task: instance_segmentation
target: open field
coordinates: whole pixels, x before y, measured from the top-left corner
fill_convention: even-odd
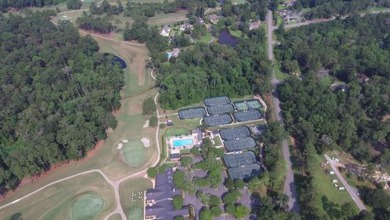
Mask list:
[[[328,197],[329,200],[340,205],[341,205],[348,202],[353,202],[350,196],[346,190],[340,191],[336,188],[332,182],[332,179],[339,179],[334,175],[326,175],[325,171],[321,168],[321,162],[324,162],[325,160],[322,155],[316,155],[315,158],[316,158],[316,162],[314,164],[313,169],[312,167],[313,171],[314,184],[317,192],[320,196],[324,196]],[[338,185],[342,185],[339,180]]]
[[[23,219],[41,219],[45,220],[60,219],[95,219],[102,218],[108,214],[114,208],[115,204],[112,187],[98,174],[94,173],[61,182],[46,189],[41,192],[19,202],[0,211],[0,216],[8,219],[13,215],[20,213]],[[92,201],[96,206],[90,206]]]
[[[150,180],[143,178],[137,178],[139,179],[134,179],[123,182],[120,186],[121,204],[125,213],[127,214],[128,218],[128,219],[135,220],[142,220],[143,218],[143,207],[144,203],[143,196],[144,196],[143,192],[147,189],[152,188],[152,183]]]
[[[180,11],[180,12],[165,14],[157,14],[153,17],[151,18],[147,21],[148,25],[155,26],[167,25],[171,25],[177,22],[184,21],[188,20],[187,16],[186,18],[187,11]]]

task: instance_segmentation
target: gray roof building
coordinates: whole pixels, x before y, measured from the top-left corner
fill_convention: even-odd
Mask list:
[[[145,219],[157,219],[172,220],[176,216],[182,215],[183,216],[188,216],[188,208],[184,208],[180,210],[175,210],[172,203],[172,200],[175,195],[179,195],[181,194],[180,190],[176,188],[173,182],[173,174],[174,172],[172,168],[168,168],[165,172],[157,175],[155,180],[156,184],[155,183],[155,188],[147,190],[145,194],[146,196]]]

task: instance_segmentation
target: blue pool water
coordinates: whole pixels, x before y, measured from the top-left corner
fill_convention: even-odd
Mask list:
[[[184,146],[193,145],[193,139],[180,139],[176,140],[173,140],[173,147],[176,148],[182,147]]]

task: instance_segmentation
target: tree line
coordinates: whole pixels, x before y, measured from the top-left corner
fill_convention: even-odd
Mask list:
[[[107,16],[103,17],[95,17],[92,15],[87,15],[84,11],[82,16],[77,18],[76,20],[76,24],[82,29],[96,32],[104,34],[107,34],[116,29],[116,26],[111,23],[109,18]]]
[[[304,8],[310,8],[310,10],[304,14],[305,18],[309,19],[322,18],[329,18],[333,16],[343,16],[356,13],[375,6],[380,7],[390,7],[390,0],[361,0],[357,1],[343,0],[321,0],[317,1],[307,0],[298,0],[294,3],[293,8],[297,10],[301,10]]]
[[[80,37],[77,29],[69,22],[62,23],[57,26],[50,22],[49,17],[54,15],[54,12],[42,12],[30,13],[23,17],[10,14],[9,17],[1,17],[0,22],[0,89],[0,150],[0,186],[4,189],[14,189],[18,184],[19,180],[26,176],[38,174],[49,169],[54,164],[64,161],[82,158],[98,141],[106,138],[105,130],[110,127],[115,128],[117,123],[111,112],[120,107],[120,90],[124,83],[122,71],[114,61],[112,57],[98,53],[99,48],[96,41],[89,37]]]
[[[0,11],[4,12],[6,11],[10,8],[14,8],[19,9],[27,7],[40,7],[47,6],[56,5],[60,3],[66,2],[68,0],[0,0]]]

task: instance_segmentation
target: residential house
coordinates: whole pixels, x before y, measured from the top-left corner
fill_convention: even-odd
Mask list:
[[[163,36],[168,37],[169,37],[171,29],[169,26],[165,25],[161,30],[160,34]]]
[[[172,57],[176,57],[174,58],[178,57],[179,53],[180,53],[180,49],[178,48],[173,48],[173,50],[166,53],[167,54],[167,58],[170,59]]]
[[[179,30],[182,31],[191,30],[192,31],[193,29],[193,25],[189,24],[190,23],[186,23],[181,25],[180,26]]]
[[[259,28],[260,26],[260,20],[254,22],[250,22],[249,25],[249,30],[254,30]]]
[[[219,20],[219,16],[215,14],[211,14],[213,15],[209,15],[208,18],[211,23],[216,24],[217,24]]]

